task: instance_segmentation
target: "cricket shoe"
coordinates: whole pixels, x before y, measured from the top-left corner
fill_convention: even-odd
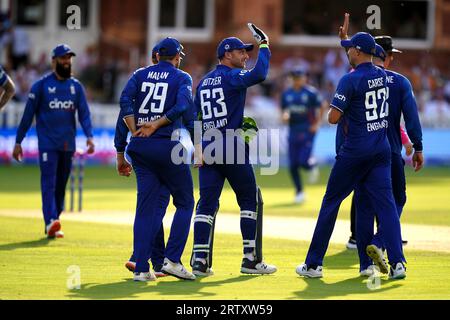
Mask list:
[[[164,264],[161,270],[163,272],[169,275],[171,275],[179,279],[184,280],[195,280],[196,276],[185,269],[185,267],[180,263],[175,263],[166,258],[164,260]]]
[[[360,274],[361,277],[370,277],[377,274],[378,271],[377,266],[373,265],[371,265],[366,269],[361,271]]]
[[[59,220],[52,220],[52,222],[48,225],[46,226],[46,230],[47,238],[52,239],[53,239],[56,237],[56,233],[61,230],[61,224]]]
[[[310,170],[309,175],[309,180],[310,184],[314,184],[318,183],[318,182],[320,178],[320,171],[318,166],[316,166]]]
[[[206,277],[214,275],[212,268],[209,268],[207,263],[203,263],[202,261],[195,261],[192,267],[193,273],[195,276]]]
[[[308,266],[307,264],[301,264],[303,265],[299,265],[296,269],[296,273],[301,276],[308,278],[322,278],[323,276],[323,270],[322,266],[311,266],[313,265]]]
[[[366,251],[367,255],[372,259],[375,265],[379,268],[380,272],[384,274],[388,274],[389,270],[388,265],[384,257],[383,251],[375,245],[371,245],[367,246]]]
[[[296,196],[294,201],[295,201],[296,204],[301,204],[305,202],[306,201],[306,197],[305,193],[302,192],[298,192]]]
[[[350,237],[346,245],[346,248],[350,250],[355,250],[357,249],[357,245],[356,240],[352,237]]]
[[[158,265],[157,267],[153,267],[154,273],[157,278],[161,278],[169,276],[168,274],[162,271],[162,265]]]
[[[403,263],[400,262],[390,266],[391,267],[389,273],[389,278],[395,280],[402,279],[406,278],[406,268]]]
[[[136,268],[136,263],[132,261],[127,261],[125,265],[125,266],[129,271],[134,273],[134,272]]]
[[[63,236],[65,236],[63,231],[60,230],[60,231],[55,232],[55,236],[57,239],[61,239],[65,237]]]
[[[151,271],[144,273],[134,273],[133,280],[137,282],[143,282],[156,281],[156,277],[154,273]]]
[[[269,265],[267,264],[263,261],[259,262],[255,261],[252,261],[246,258],[243,258],[241,268],[241,273],[248,274],[257,274],[261,275],[268,274],[272,274],[276,272],[277,271],[277,267],[273,265]]]

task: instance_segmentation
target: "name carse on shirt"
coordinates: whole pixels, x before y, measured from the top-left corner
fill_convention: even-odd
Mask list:
[[[384,87],[385,85],[384,80],[386,80],[382,77],[374,79],[372,79],[368,80],[368,85],[370,89],[381,87]]]

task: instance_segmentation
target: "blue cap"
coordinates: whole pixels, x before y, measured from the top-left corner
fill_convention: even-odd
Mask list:
[[[157,51],[160,56],[174,56],[178,54],[184,55],[183,50],[184,48],[177,39],[170,37],[168,37],[164,39],[155,47]]]
[[[70,54],[73,56],[77,56],[67,44],[61,44],[52,50],[52,58],[60,57],[66,55],[66,54]]]
[[[219,45],[217,51],[217,55],[220,60],[225,54],[225,52],[230,52],[234,50],[239,50],[244,49],[247,51],[252,51],[255,45],[251,44],[245,44],[239,39],[235,37],[231,37],[223,40],[222,41]]]
[[[301,68],[297,68],[293,70],[290,73],[291,76],[294,77],[298,77],[305,76],[307,75],[307,71],[305,69]]]
[[[374,55],[376,50],[375,46],[376,44],[374,38],[368,33],[364,32],[360,32],[356,34],[349,40],[342,40],[341,42],[341,46],[347,48],[354,47],[359,50],[367,54]]]
[[[160,43],[159,43],[155,45],[152,50],[152,55],[154,53],[158,53],[159,49]]]
[[[374,55],[376,57],[384,61],[385,61],[385,60],[387,56],[387,55],[384,49],[380,45],[376,44],[376,51]]]

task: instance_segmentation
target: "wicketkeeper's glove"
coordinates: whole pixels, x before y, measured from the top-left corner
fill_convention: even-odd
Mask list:
[[[259,130],[258,126],[256,122],[253,118],[249,117],[244,117],[243,120],[242,127],[244,138],[246,143],[249,144],[254,137],[256,136]]]
[[[268,44],[269,42],[269,38],[262,30],[257,27],[252,23],[248,23],[248,26],[258,44]]]

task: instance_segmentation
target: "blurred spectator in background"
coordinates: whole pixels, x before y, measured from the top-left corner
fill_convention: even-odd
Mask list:
[[[339,82],[339,81],[350,69],[350,65],[348,64],[348,60],[345,53],[342,49],[333,49],[329,50],[325,57],[324,64],[324,79],[325,83],[331,83],[336,88]]]
[[[311,66],[309,61],[305,59],[303,53],[302,49],[296,49],[291,57],[285,60],[283,64],[283,69],[286,74],[289,74],[292,70],[296,69],[301,69],[305,71],[305,72],[309,72]]]
[[[450,104],[445,100],[444,95],[444,88],[439,88],[435,93],[431,99],[425,103],[424,108],[422,115],[423,120],[427,126],[436,127],[450,127]]]
[[[18,70],[22,65],[27,65],[29,61],[29,57],[31,49],[31,45],[28,33],[21,27],[17,26],[13,26],[11,33],[11,42],[10,57],[12,65],[13,70]]]
[[[38,71],[35,66],[29,64],[25,64],[27,65],[22,66],[14,73],[13,77],[16,84],[16,94],[13,100],[20,102],[26,102],[28,98],[28,95],[30,91],[32,83],[36,82],[42,75]]]
[[[444,96],[447,102],[450,103],[450,79],[447,79],[446,83],[445,83],[443,91],[444,91]]]

